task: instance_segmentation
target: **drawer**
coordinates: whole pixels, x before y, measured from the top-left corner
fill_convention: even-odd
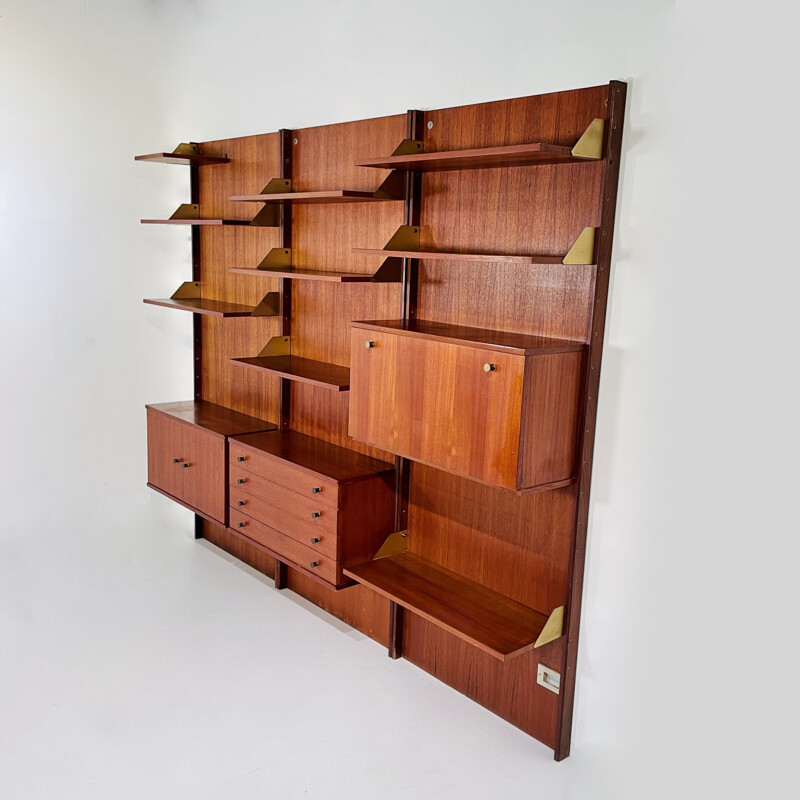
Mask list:
[[[289,527],[307,531],[312,535],[316,532],[324,531],[334,535],[337,530],[338,510],[324,506],[314,499],[304,497],[273,483],[268,479],[243,470],[237,466],[230,466],[230,490],[239,490],[261,501],[262,506],[270,506],[275,522],[266,523],[285,531]],[[276,524],[280,520],[282,524]]]
[[[281,559],[332,584],[344,582],[340,577],[336,561],[328,556],[302,544],[294,539],[242,513],[234,508],[230,508],[230,528],[267,548]]]
[[[329,509],[323,509],[321,518],[308,519],[294,510],[274,505],[262,497],[248,493],[245,486],[232,485],[230,489],[230,504],[231,508],[269,526],[278,530],[316,551],[335,559],[337,555],[337,512]],[[274,487],[272,491],[281,496],[280,500],[285,503],[286,497],[290,501],[305,500],[296,496],[281,487]],[[325,525],[315,524],[325,521]]]
[[[225,438],[219,436],[148,407],[148,482],[199,512],[224,523],[226,507],[225,494]]]
[[[266,479],[304,497],[312,499],[318,504],[337,509],[339,500],[337,483],[328,478],[310,473],[283,461],[261,455],[231,439],[229,458],[232,472],[234,467]]]

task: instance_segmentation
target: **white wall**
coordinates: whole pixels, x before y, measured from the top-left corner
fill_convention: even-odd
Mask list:
[[[539,0],[364,2],[0,0],[0,409],[2,413],[0,552],[0,790],[9,797],[382,797],[637,798],[782,795],[794,719],[792,592],[799,527],[795,514],[797,256],[787,246],[795,226],[796,87],[789,85],[792,27],[776,2],[745,9],[722,2]],[[190,537],[191,516],[146,490],[143,404],[190,396],[190,319],[142,306],[141,297],[170,291],[188,276],[188,234],[140,226],[137,219],[169,212],[186,199],[187,177],[181,169],[133,164],[132,156],[185,141],[211,139],[594,85],[614,78],[630,81],[617,235],[601,399],[586,592],[572,758],[557,766],[542,747],[408,665],[390,663],[372,643],[328,623]],[[325,686],[329,716],[310,700],[321,671],[333,676]],[[210,631],[244,657],[218,663]],[[291,658],[268,645],[284,636]]]

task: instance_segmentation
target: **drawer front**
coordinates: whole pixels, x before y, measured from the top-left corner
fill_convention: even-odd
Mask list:
[[[449,471],[512,489],[516,487],[525,357],[445,342],[438,342],[359,329],[352,329],[349,434],[358,440]],[[374,342],[368,349],[364,346],[366,341]],[[486,372],[485,364],[494,367]]]
[[[337,523],[338,511],[322,505],[315,500],[299,495],[267,479],[245,471],[237,466],[230,466],[230,490],[239,490],[261,501],[263,506],[269,506],[272,510],[274,522],[266,522],[272,526],[288,532],[288,528],[308,531],[309,536],[322,530],[334,536],[337,531]]]
[[[202,429],[185,423],[152,409],[148,409],[148,478],[149,482],[195,509],[219,521],[224,523],[226,510],[225,491],[225,440]]]
[[[235,484],[230,487],[230,504],[231,508],[284,533],[309,548],[335,559],[337,554],[336,519],[337,512],[329,509],[322,509],[323,517],[305,520],[295,513],[276,506],[259,496],[247,492],[248,485],[240,486]],[[330,525],[314,525],[327,516],[332,522],[332,531]],[[294,497],[291,493],[281,487],[275,487],[274,492]]]
[[[338,508],[338,484],[324,477],[310,474],[288,463],[256,454],[231,440],[229,457],[231,468],[236,467],[266,479],[304,497],[313,499],[315,503],[332,508]]]
[[[336,584],[339,571],[335,560],[324,554],[307,547],[294,539],[242,513],[235,508],[230,509],[230,528],[263,545],[290,564],[294,564],[332,584]]]

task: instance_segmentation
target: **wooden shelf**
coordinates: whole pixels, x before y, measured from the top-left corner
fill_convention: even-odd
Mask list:
[[[394,471],[394,465],[292,430],[274,430],[264,433],[247,434],[236,437],[236,442],[257,454],[291,464],[316,475],[324,475],[339,484],[353,483],[376,475]]]
[[[396,199],[385,197],[375,197],[374,192],[346,190],[328,190],[324,191],[290,192],[235,196],[228,197],[229,201],[238,202],[284,203],[317,204],[328,203],[379,202]]]
[[[355,166],[416,171],[441,171],[537,165],[541,164],[574,163],[597,160],[573,156],[571,147],[542,143],[523,144],[452,151],[421,153],[383,157],[360,159],[355,162]]]
[[[344,272],[309,270],[290,267],[273,267],[265,269],[245,268],[229,268],[228,272],[232,274],[249,275],[260,275],[297,280],[309,280],[335,282],[372,282],[373,275],[369,274]]]
[[[245,434],[260,431],[268,431],[276,429],[274,424],[207,401],[183,401],[159,404],[147,404],[146,408],[160,412],[187,424],[220,436],[229,436]]]
[[[254,307],[222,301],[213,300],[202,298],[166,298],[164,299],[143,299],[144,303],[200,314],[219,317],[244,317],[253,315]]]
[[[427,251],[401,250],[392,250],[369,248],[353,248],[352,253],[359,255],[379,255],[385,258],[390,257],[409,258],[425,260],[459,261],[476,262],[497,262],[521,265],[544,264],[561,264],[564,256],[529,256],[494,254],[473,254]]]
[[[250,220],[234,220],[212,219],[142,219],[140,223],[145,224],[187,225],[215,226],[228,225],[250,225]]]
[[[477,348],[525,356],[578,351],[584,349],[586,345],[578,341],[566,340],[456,325],[419,319],[406,321],[400,320],[352,321],[351,327],[406,336],[472,346]]]
[[[340,392],[349,390],[350,372],[348,368],[333,364],[289,355],[278,355],[231,359],[232,363],[278,375],[286,379],[305,383]]]
[[[182,165],[203,166],[229,163],[230,159],[226,157],[210,156],[198,154],[166,153],[154,153],[151,154],[135,156],[135,161],[145,161],[150,162]]]
[[[537,612],[477,583],[460,576],[409,552],[404,552],[344,569],[346,575],[423,618],[501,660],[532,649],[548,621],[548,615]]]

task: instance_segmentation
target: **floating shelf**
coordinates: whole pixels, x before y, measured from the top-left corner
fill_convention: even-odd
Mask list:
[[[290,355],[262,355],[256,357],[231,359],[232,362],[247,367],[278,375],[286,379],[313,385],[338,392],[349,391],[350,372],[348,368],[337,365]]]
[[[405,321],[401,320],[355,321],[351,322],[351,327],[380,332],[382,331],[394,334],[471,346],[482,349],[524,356],[572,352],[585,349],[585,343],[579,341],[567,340],[457,325],[419,319]]]
[[[421,617],[501,660],[511,657],[551,641],[561,635],[559,620],[564,610],[558,609],[549,616],[529,608],[511,599],[409,552],[403,552],[344,569],[344,574]],[[554,626],[547,624],[554,617]]]
[[[157,153],[135,156],[135,161],[145,161],[157,163],[162,163],[183,165],[202,166],[222,164],[229,163],[230,159],[226,157],[209,156],[197,154],[188,154],[174,152],[172,153]]]
[[[412,258],[430,260],[480,262],[498,262],[522,265],[541,264],[562,264],[563,256],[526,256],[495,254],[471,254],[428,251],[398,250],[389,250],[373,248],[353,248],[352,253],[359,255],[380,255],[386,257]]]
[[[188,311],[199,314],[220,317],[241,317],[252,316],[254,307],[232,303],[201,298],[167,298],[163,299],[144,299],[143,303],[169,308]]]
[[[294,192],[233,196],[229,196],[228,200],[236,202],[293,203],[311,204],[330,203],[374,202],[396,199],[388,197],[375,197],[373,192],[342,190],[328,190],[323,191]]]
[[[142,219],[140,223],[147,224],[199,225],[251,225],[250,220],[234,220],[212,219],[204,219],[200,218],[199,204],[182,204],[171,216],[169,219]]]

